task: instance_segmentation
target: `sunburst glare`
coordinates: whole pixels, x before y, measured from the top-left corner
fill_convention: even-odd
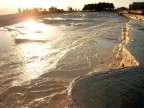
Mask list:
[[[38,40],[46,40],[44,41],[49,40],[53,40],[57,38],[57,37],[61,35],[61,32],[57,29],[59,28],[49,25],[45,25],[47,24],[37,22],[31,19],[32,20],[29,20],[20,24],[16,26],[18,29],[18,36],[14,39],[23,39]]]

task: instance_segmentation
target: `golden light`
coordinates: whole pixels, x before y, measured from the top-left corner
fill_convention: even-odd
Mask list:
[[[45,25],[43,23],[39,23],[32,20],[29,20],[25,22],[21,24],[21,25],[23,29],[20,30],[20,34],[22,30],[22,33],[26,34],[24,36],[24,38],[31,39],[38,39],[36,40],[42,39],[43,35],[43,34],[46,30],[47,29]]]
[[[18,28],[18,32],[19,32],[18,36],[14,38],[18,40],[19,39],[25,39],[36,40],[40,40],[45,41],[49,40],[49,41],[57,39],[57,37],[63,34],[57,27],[50,25],[49,25],[42,23],[37,22],[31,19],[32,20],[29,20],[25,22],[21,23],[16,26]]]
[[[30,8],[37,7],[48,8],[52,6],[56,6],[61,2],[58,0],[52,0],[54,1],[48,0],[5,0],[8,2],[6,3],[10,5],[8,6],[14,6],[24,8]]]
[[[45,29],[45,28],[44,24],[40,23],[38,23],[32,20],[28,20],[28,21],[22,24],[25,28],[25,29],[31,33],[33,33],[37,31],[44,31]]]
[[[20,45],[18,50],[20,57],[21,57],[25,58],[23,60],[24,63],[22,69],[21,69],[23,73],[18,77],[16,81],[13,82],[13,85],[20,85],[20,83],[22,83],[26,81],[28,81],[32,79],[34,79],[38,77],[44,73],[45,72],[45,68],[48,64],[49,63],[45,60],[41,59],[45,54],[44,52],[48,51],[47,50],[47,46],[44,45],[46,44],[32,43],[28,43],[26,44],[22,44],[21,47]]]

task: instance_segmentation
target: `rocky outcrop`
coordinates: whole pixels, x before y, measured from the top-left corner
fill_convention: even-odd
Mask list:
[[[69,105],[70,107],[68,108],[133,108],[137,107],[140,108],[144,108],[144,102],[143,104],[144,98],[144,93],[143,89],[144,83],[143,84],[144,78],[144,68],[143,66],[139,66],[137,67],[132,67],[119,69],[107,71],[108,72],[103,72],[98,74],[96,73],[92,75],[89,75],[75,79],[71,84],[69,90],[68,95]]]
[[[141,50],[139,43],[143,43],[143,41],[135,42],[133,42],[133,39],[129,36],[129,32],[130,28],[127,23],[126,25],[122,30],[122,36],[120,40],[120,43],[117,48],[117,52],[116,59],[109,67],[110,69],[114,68],[113,69],[117,67],[118,69],[103,72],[95,73],[83,76],[76,79],[71,83],[68,90],[68,94],[69,108],[97,108],[95,107],[102,108],[130,108],[135,107],[144,108],[144,103],[143,105],[144,97],[144,93],[143,89],[144,85],[144,69],[143,62],[139,62],[141,61],[140,59],[143,55],[143,50]],[[129,47],[127,47],[127,45],[132,42],[134,43]],[[136,28],[136,33],[137,31],[139,36],[140,35],[138,30]],[[134,45],[137,45],[135,50]],[[143,40],[141,38],[141,36],[139,40]],[[130,48],[134,49],[132,50],[128,49]],[[135,53],[138,51],[138,54]],[[136,38],[138,38],[137,35]],[[138,59],[135,58],[140,58]]]
[[[134,40],[132,39],[128,36],[129,32],[128,32],[130,28],[126,22],[126,24],[124,28],[122,28],[122,34],[121,32],[122,36],[120,40],[120,43],[117,49],[118,49],[118,52],[116,56],[116,60],[111,64],[110,63],[110,68],[116,67],[120,68],[123,67],[138,66],[140,65],[139,60],[138,62],[135,58],[128,50],[125,46],[126,45],[130,42]]]

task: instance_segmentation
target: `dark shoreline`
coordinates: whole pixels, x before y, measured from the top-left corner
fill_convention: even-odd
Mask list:
[[[35,14],[31,15],[21,14],[16,13],[18,14],[1,15],[0,16],[0,27],[12,25],[18,23],[25,21],[29,19],[35,18],[37,16]]]

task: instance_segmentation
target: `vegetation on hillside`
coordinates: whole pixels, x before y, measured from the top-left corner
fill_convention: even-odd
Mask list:
[[[144,11],[143,9],[142,15],[144,15]]]
[[[120,7],[115,10],[121,11],[124,10],[130,10],[128,8],[124,7]]]
[[[57,9],[57,7],[53,7],[47,8],[49,9],[39,7],[29,8],[23,8],[23,9],[19,7],[18,12],[21,13],[36,13],[41,14],[54,13],[60,13],[65,11],[62,9]]]
[[[115,6],[114,7],[113,3],[107,3],[103,2],[102,4],[101,2],[97,4],[87,4],[83,7],[83,11],[110,11],[114,10]]]
[[[18,11],[20,13],[36,13],[40,14],[55,13],[70,12],[72,12],[81,11],[79,9],[75,9],[69,6],[68,5],[68,9],[66,11],[62,9],[57,9],[59,8],[52,6],[54,7],[47,8],[49,9],[39,7],[29,8],[20,8],[19,6]],[[109,11],[114,10],[115,7],[114,7],[113,3],[107,3],[103,2],[102,4],[101,2],[97,4],[88,4],[84,5],[83,9],[81,10],[84,11]]]

